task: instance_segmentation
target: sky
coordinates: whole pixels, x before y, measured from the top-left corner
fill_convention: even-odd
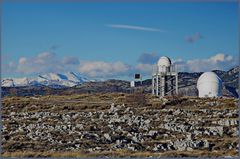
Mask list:
[[[172,62],[178,66],[179,71],[195,72],[204,71],[210,71],[216,69],[227,70],[234,66],[238,65],[238,2],[139,2],[58,2],[15,2],[5,1],[2,5],[2,46],[1,50],[2,62],[2,77],[28,77],[53,72],[58,73],[74,71],[90,78],[101,78],[105,79],[112,78],[127,79],[133,77],[133,73],[141,73],[146,77],[150,77],[153,64],[157,62],[158,58],[162,56],[167,56],[171,58]]]

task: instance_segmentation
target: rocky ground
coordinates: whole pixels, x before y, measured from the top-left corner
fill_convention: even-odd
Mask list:
[[[2,101],[2,121],[3,125],[2,134],[2,152],[4,157],[163,157],[204,157],[233,157],[238,155],[238,112],[237,99],[231,98],[209,99],[208,98],[202,99],[190,97],[170,97],[160,99],[147,94],[104,93],[106,94],[85,94],[66,96],[57,95],[53,96],[17,97],[4,97]]]

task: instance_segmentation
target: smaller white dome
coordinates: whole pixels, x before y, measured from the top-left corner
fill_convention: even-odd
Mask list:
[[[222,80],[213,72],[204,72],[199,78],[197,82],[197,88],[199,93],[199,97],[216,97],[221,96],[222,86]]]
[[[170,58],[166,57],[167,56],[164,56],[160,57],[160,58],[157,63],[158,66],[161,67],[165,66],[166,67],[170,67],[171,66],[171,62]]]

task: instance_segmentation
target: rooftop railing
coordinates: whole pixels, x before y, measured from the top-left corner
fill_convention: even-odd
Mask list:
[[[177,71],[177,69],[175,65],[172,65],[168,67],[164,66],[157,66],[157,65],[156,63],[153,67],[152,74],[158,74],[156,73],[161,74],[172,73],[176,73]]]

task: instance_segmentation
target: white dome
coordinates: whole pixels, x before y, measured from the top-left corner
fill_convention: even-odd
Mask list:
[[[216,97],[221,96],[222,86],[222,82],[220,78],[213,72],[204,72],[199,78],[197,82],[197,87],[199,95],[199,97]]]
[[[164,56],[163,56],[158,60],[157,64],[158,70],[158,72],[163,73],[169,72],[170,71],[171,61],[168,57]]]
[[[170,67],[171,65],[171,61],[168,57],[164,56],[163,56],[158,60],[157,65],[161,67],[165,66],[166,67]]]

